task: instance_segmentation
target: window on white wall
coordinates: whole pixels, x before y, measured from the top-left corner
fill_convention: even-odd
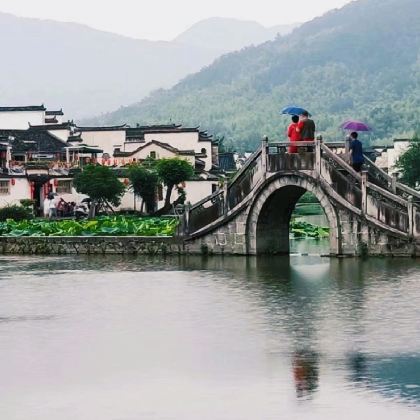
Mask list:
[[[58,180],[56,191],[59,194],[71,194],[72,192],[72,180]]]
[[[156,156],[156,151],[151,151],[150,154],[150,158],[155,159],[156,159],[157,155]]]
[[[10,181],[8,180],[0,180],[0,195],[6,195],[10,194]]]

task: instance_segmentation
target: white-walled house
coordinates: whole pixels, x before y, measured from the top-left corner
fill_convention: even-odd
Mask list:
[[[146,143],[131,152],[123,152],[116,150],[113,155],[114,157],[114,161],[118,164],[124,165],[128,163],[141,162],[148,158],[157,159],[173,158],[177,157],[188,161],[192,166],[196,166],[196,156],[194,150],[180,150],[166,143],[164,143],[154,140]],[[204,167],[204,161],[202,166]]]
[[[217,168],[218,146],[208,134],[196,128],[190,128],[172,124],[160,126],[139,126],[132,128],[126,125],[107,127],[80,127],[69,121],[63,122],[63,111],[47,111],[43,105],[30,107],[0,107],[0,146],[0,207],[10,204],[18,204],[23,199],[34,199],[38,209],[42,209],[44,198],[51,192],[55,192],[66,201],[79,203],[85,196],[77,193],[73,186],[74,170],[92,162],[107,165],[118,171],[121,182],[128,186],[128,179],[124,177],[126,165],[135,162],[141,162],[150,157],[157,159],[178,157],[187,161],[196,169],[194,179],[185,183],[184,187],[188,202],[195,203],[215,191],[219,184],[218,176],[213,173]],[[141,209],[141,200],[135,199],[132,193],[127,189],[119,208],[124,210]],[[166,190],[162,185],[158,192],[158,208],[163,207]],[[177,192],[174,188],[172,200],[177,199]]]
[[[110,157],[112,156],[115,148],[122,147],[126,138],[126,125],[120,125],[122,126],[100,127],[84,127],[74,126],[74,135],[80,135],[84,144],[91,146],[100,148],[103,152],[103,153]],[[101,159],[102,155],[99,156]]]
[[[117,153],[124,152],[132,152],[138,149],[143,145],[147,144],[153,141],[163,144],[166,144],[179,151],[193,151],[196,158],[204,162],[204,171],[210,171],[217,163],[217,143],[206,132],[202,131],[197,127],[192,128],[174,124],[167,125],[141,126],[126,129],[126,139],[123,146],[118,148]]]

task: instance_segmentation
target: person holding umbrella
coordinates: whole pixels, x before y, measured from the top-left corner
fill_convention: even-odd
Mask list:
[[[300,115],[300,120],[297,124],[297,127],[292,127],[292,123],[288,128],[295,131],[295,135],[296,141],[314,141],[315,137],[315,125],[314,121],[310,118],[311,114],[305,109],[297,106],[287,106],[280,112],[283,114],[296,115]],[[291,141],[293,141],[290,136],[290,132],[288,129],[288,136]],[[311,146],[308,150],[312,149]],[[297,149],[295,146],[293,149]],[[296,153],[295,151],[290,153]],[[293,148],[291,147],[289,150]]]
[[[346,143],[346,151],[348,147],[348,151],[350,155],[351,163],[353,168],[356,172],[360,172],[363,164],[364,163],[363,146],[358,137],[358,132],[368,132],[372,130],[370,126],[362,121],[354,120],[347,120],[341,124],[341,129],[348,131],[352,131]]]
[[[352,165],[353,169],[357,172],[360,172],[362,168],[363,162],[364,164],[363,146],[360,140],[358,140],[358,134],[357,132],[353,132],[351,133],[350,134],[350,153]]]
[[[305,109],[300,116],[300,120],[298,124],[298,129],[296,130],[300,133],[302,140],[303,141],[314,141],[315,139],[315,131],[316,129],[315,124],[313,120],[309,118],[309,113]]]
[[[299,132],[297,130],[298,126],[299,118],[297,115],[293,115],[291,119],[292,121],[289,126],[287,131],[287,135],[291,143],[296,142],[301,140],[301,136]],[[295,146],[290,146],[289,149],[289,153],[297,153],[299,149]]]

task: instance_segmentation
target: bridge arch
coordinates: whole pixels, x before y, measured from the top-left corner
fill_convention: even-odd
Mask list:
[[[330,253],[341,254],[341,243],[339,223],[337,212],[328,197],[314,179],[303,174],[289,173],[276,177],[263,186],[254,201],[248,214],[247,225],[247,254],[289,254],[289,230],[291,215],[299,198],[307,191],[313,193],[319,201],[326,215],[330,229]]]

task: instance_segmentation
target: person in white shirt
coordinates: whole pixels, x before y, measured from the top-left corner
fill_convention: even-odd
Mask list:
[[[43,204],[43,214],[45,218],[49,217],[50,207],[50,200],[47,195],[44,199]]]
[[[54,196],[51,200],[50,198],[49,209],[49,216],[50,218],[55,217],[57,217],[57,209],[55,197]]]

